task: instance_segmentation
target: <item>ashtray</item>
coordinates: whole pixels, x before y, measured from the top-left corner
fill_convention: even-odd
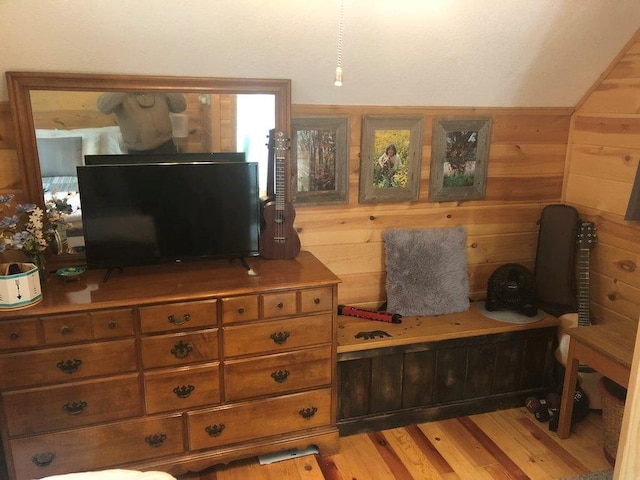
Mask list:
[[[87,268],[86,266],[76,266],[72,267],[62,268],[56,271],[56,274],[60,277],[68,281],[77,279],[86,272]]]

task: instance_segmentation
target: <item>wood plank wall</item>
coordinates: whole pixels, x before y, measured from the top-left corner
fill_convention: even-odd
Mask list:
[[[594,222],[598,233],[598,242],[591,252],[591,300],[593,321],[598,324],[613,321],[637,321],[640,314],[640,222],[626,222],[624,217],[640,158],[640,33],[636,34],[581,102],[572,118],[567,157],[567,169],[563,191],[563,201],[577,208],[583,219]]]
[[[335,206],[297,206],[295,226],[299,232],[303,248],[312,252],[332,269],[343,281],[339,288],[339,301],[344,304],[377,307],[385,300],[385,280],[384,247],[381,235],[385,229],[398,227],[429,228],[464,226],[467,232],[467,257],[472,296],[475,300],[485,298],[487,279],[497,266],[511,262],[524,264],[533,269],[537,243],[538,222],[542,208],[561,199],[566,150],[572,109],[516,108],[455,108],[292,105],[293,118],[333,116],[348,116],[350,128],[349,149],[349,185],[348,204]],[[424,119],[420,190],[419,201],[396,203],[358,204],[358,191],[362,120],[364,115],[421,115]],[[429,203],[428,198],[432,129],[433,119],[447,117],[490,116],[493,120],[489,158],[486,199],[464,202]]]
[[[343,279],[338,295],[341,303],[371,307],[377,306],[385,300],[384,247],[380,236],[385,229],[393,227],[427,228],[432,227],[465,226],[467,231],[467,255],[472,296],[476,299],[484,298],[488,278],[498,265],[511,262],[522,263],[533,269],[537,239],[537,223],[543,206],[560,201],[570,120],[572,110],[524,108],[508,109],[338,106],[315,106],[293,105],[293,114],[298,117],[348,115],[350,122],[349,159],[349,200],[347,205],[298,207],[295,226],[299,230],[303,248],[312,252]],[[364,115],[423,115],[424,121],[420,191],[419,201],[358,205],[358,185],[361,120]],[[437,203],[428,203],[428,196],[432,127],[433,118],[452,117],[491,116],[493,120],[492,139],[489,158],[486,198],[480,201]],[[23,188],[15,148],[10,112],[7,102],[0,102],[0,193],[12,192],[21,197]]]

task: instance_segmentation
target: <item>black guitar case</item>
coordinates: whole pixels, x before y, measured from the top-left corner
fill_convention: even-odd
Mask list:
[[[575,265],[576,241],[580,222],[579,215],[576,209],[566,205],[555,204],[543,207],[539,224],[539,232],[534,271],[538,303],[539,308],[552,315],[557,316],[577,311],[577,289],[575,279]]]

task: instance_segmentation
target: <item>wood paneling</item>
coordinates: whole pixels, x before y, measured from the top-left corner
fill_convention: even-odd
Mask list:
[[[591,297],[593,321],[603,323],[615,321],[637,321],[640,311],[640,273],[638,269],[640,250],[639,222],[625,222],[624,218],[640,159],[640,30],[582,102],[572,119],[572,128],[569,139],[563,201],[576,207],[584,220],[593,221],[598,232],[598,243],[591,253]]]
[[[298,206],[295,226],[300,236],[303,248],[311,251],[343,279],[339,292],[340,303],[375,306],[385,300],[384,282],[385,278],[383,231],[390,228],[435,228],[463,226],[467,229],[467,256],[472,298],[484,298],[487,279],[498,265],[510,262],[522,263],[532,268],[537,242],[537,222],[544,205],[560,202],[571,111],[567,109],[459,108],[336,106],[293,105],[293,115],[300,118],[345,115],[350,119],[349,149],[349,203],[342,206]],[[422,115],[424,120],[419,200],[412,202],[359,205],[358,198],[362,119],[363,115]],[[485,199],[473,201],[428,203],[432,129],[434,118],[488,116],[493,119],[486,194]]]

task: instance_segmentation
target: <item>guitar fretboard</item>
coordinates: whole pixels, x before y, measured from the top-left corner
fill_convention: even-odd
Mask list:
[[[587,326],[591,324],[590,315],[590,275],[589,271],[590,261],[590,252],[589,248],[579,250],[578,267],[579,272],[578,279],[578,326]]]

